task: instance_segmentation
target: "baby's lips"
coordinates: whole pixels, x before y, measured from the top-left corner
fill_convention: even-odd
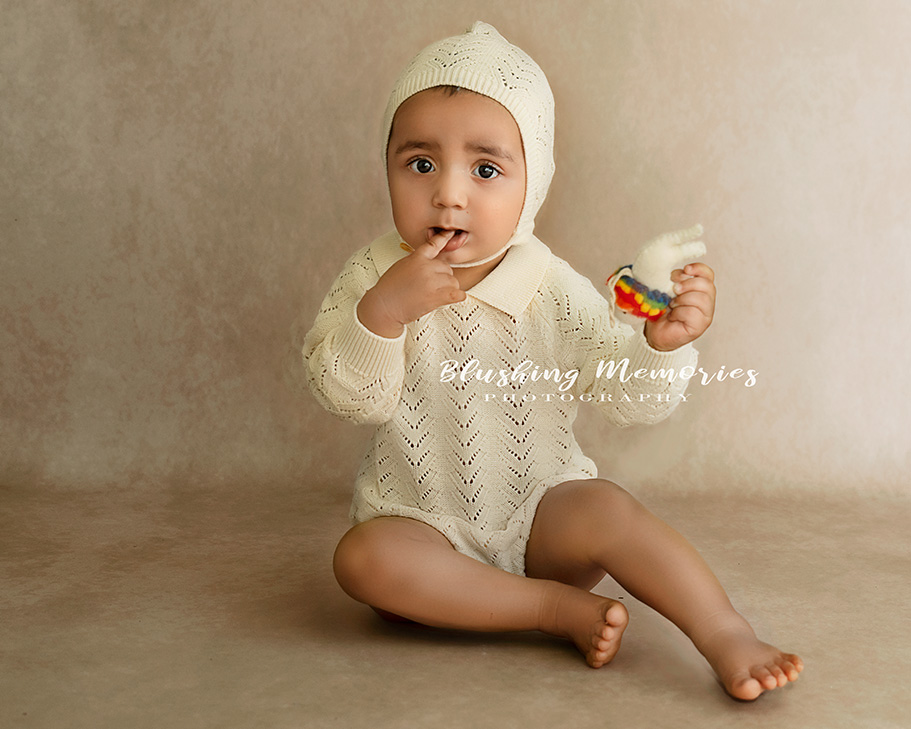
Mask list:
[[[444,234],[448,234],[445,239],[447,241],[459,232],[459,229],[451,228],[435,227],[428,228],[427,240],[430,241],[435,237]]]

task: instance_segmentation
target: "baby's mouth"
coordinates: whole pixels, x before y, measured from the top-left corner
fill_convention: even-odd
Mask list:
[[[429,228],[429,237],[433,237],[445,233],[451,233],[442,250],[442,251],[451,252],[458,250],[465,244],[468,238],[468,232],[463,229],[447,228],[436,226]]]

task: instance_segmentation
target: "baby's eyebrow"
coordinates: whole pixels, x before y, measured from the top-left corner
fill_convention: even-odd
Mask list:
[[[466,143],[466,149],[489,156],[505,160],[511,162],[515,162],[514,158],[507,150],[496,145],[482,142]]]
[[[495,144],[481,141],[475,141],[465,143],[465,150],[504,160],[511,162],[515,162],[513,155],[503,148]],[[396,148],[394,154],[399,155],[404,152],[414,150],[435,151],[439,146],[428,141],[418,140],[407,140]]]
[[[431,143],[418,140],[409,140],[404,142],[396,148],[394,154],[398,155],[406,151],[413,150],[421,150],[432,151],[434,147]]]

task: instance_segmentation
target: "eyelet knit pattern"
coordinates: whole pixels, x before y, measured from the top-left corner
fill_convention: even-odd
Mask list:
[[[670,415],[687,383],[682,379],[597,377],[600,362],[629,360],[628,372],[695,365],[696,351],[689,345],[674,352],[657,352],[649,347],[640,333],[611,321],[610,305],[592,285],[535,238],[515,249],[462,302],[437,309],[409,325],[398,339],[380,338],[361,325],[356,316],[357,302],[402,252],[394,231],[353,256],[333,284],[302,349],[311,390],[322,406],[343,419],[377,426],[357,477],[351,515],[355,523],[383,515],[414,518],[440,530],[460,552],[519,575],[524,573],[525,549],[537,505],[548,489],[564,481],[597,476],[595,464],[583,454],[571,430],[580,400],[590,399],[616,426],[657,422]],[[526,360],[541,370],[578,371],[570,387],[560,389],[556,378],[520,381],[509,377]],[[476,359],[479,371],[494,371],[488,382],[456,376],[447,382],[442,375],[444,363],[455,361],[459,366]],[[497,299],[512,285],[509,296]]]

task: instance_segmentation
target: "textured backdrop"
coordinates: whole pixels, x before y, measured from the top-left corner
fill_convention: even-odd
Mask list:
[[[755,369],[756,386],[730,381],[691,385],[689,401],[667,422],[652,428],[615,432],[588,409],[579,419],[580,441],[606,474],[625,484],[685,489],[844,489],[909,493],[909,332],[903,301],[911,274],[911,45],[911,4],[900,0],[638,1],[442,2],[183,0],[179,2],[1,0],[0,54],[0,485],[99,489],[121,484],[149,488],[238,483],[344,484],[353,477],[367,430],[335,421],[306,396],[295,394],[293,345],[309,325],[332,278],[351,253],[391,227],[377,136],[386,95],[401,66],[423,45],[484,19],[530,53],[547,72],[557,100],[557,174],[536,231],[556,252],[599,284],[645,240],[660,232],[702,221],[719,291],[716,323],[698,344],[705,369]]]

